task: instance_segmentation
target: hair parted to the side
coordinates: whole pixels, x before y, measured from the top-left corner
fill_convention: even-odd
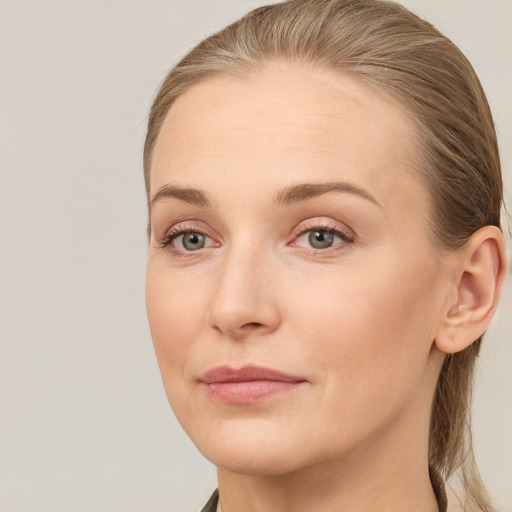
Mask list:
[[[431,25],[398,4],[385,0],[291,0],[255,9],[238,21],[200,43],[173,68],[163,82],[151,108],[144,151],[144,171],[149,199],[151,158],[163,122],[173,102],[191,86],[216,73],[249,76],[268,64],[285,61],[317,65],[358,78],[391,98],[405,110],[416,125],[418,148],[416,166],[430,191],[433,208],[431,225],[433,238],[440,249],[455,250],[463,245],[475,231],[486,225],[500,226],[500,212],[502,201],[502,182],[498,149],[493,119],[484,93],[472,66],[456,46]],[[433,402],[429,443],[430,465],[446,479],[458,471],[465,495],[464,511],[489,511],[493,510],[474,461],[471,439],[470,409],[474,369],[481,342],[481,337],[462,352],[447,356],[441,372]]]

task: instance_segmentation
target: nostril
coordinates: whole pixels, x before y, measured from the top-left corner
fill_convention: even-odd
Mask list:
[[[252,323],[247,323],[241,326],[241,329],[252,330],[262,327],[263,324],[255,322],[250,322]]]

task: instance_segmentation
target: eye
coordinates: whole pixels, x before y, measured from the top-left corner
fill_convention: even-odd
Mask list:
[[[316,251],[325,251],[336,248],[338,246],[348,245],[353,242],[353,236],[345,232],[340,229],[329,226],[314,226],[308,229],[302,229],[292,245],[312,249]]]
[[[188,253],[215,246],[219,246],[212,238],[202,232],[180,227],[176,227],[165,234],[161,241],[161,247],[170,249],[176,253]]]

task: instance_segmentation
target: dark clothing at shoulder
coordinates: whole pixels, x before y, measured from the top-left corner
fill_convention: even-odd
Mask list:
[[[217,507],[218,503],[219,494],[218,489],[216,489],[205,506],[203,508],[200,512],[216,512]]]

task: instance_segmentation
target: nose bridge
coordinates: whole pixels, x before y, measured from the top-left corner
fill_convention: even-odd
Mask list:
[[[213,327],[233,337],[240,337],[250,332],[268,333],[274,331],[279,324],[279,313],[272,285],[272,255],[259,244],[255,244],[249,237],[243,237],[233,242],[226,250],[226,254],[218,275],[217,284],[210,306],[210,322]]]

